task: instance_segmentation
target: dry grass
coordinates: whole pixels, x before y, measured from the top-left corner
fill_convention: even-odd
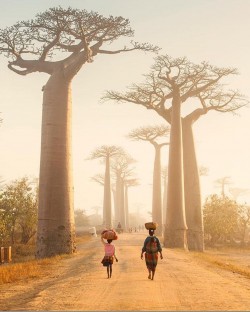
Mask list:
[[[32,278],[41,277],[43,274],[44,268],[49,265],[49,266],[58,262],[63,257],[59,256],[55,256],[57,257],[45,258],[46,259],[33,260],[22,263],[17,263],[2,265],[0,267],[0,284],[2,284],[14,282],[25,279]]]
[[[91,236],[89,233],[83,232],[77,232],[76,235],[76,244],[86,242],[90,240]]]
[[[58,263],[61,259],[72,256],[67,254],[48,258],[40,259],[35,259],[35,245],[33,244],[31,245],[14,245],[12,248],[12,263],[0,265],[0,284],[15,282],[21,280],[25,280],[31,278],[35,278],[43,276],[45,271],[52,265]],[[76,244],[87,242],[90,238],[89,234],[82,233],[76,236]]]
[[[237,273],[246,277],[250,279],[250,267],[239,263],[233,263],[233,261],[230,257],[230,254],[228,254],[226,260],[225,258],[213,253],[205,252],[204,253],[192,252],[192,253],[195,257],[198,260],[202,260],[221,268],[234,273]]]

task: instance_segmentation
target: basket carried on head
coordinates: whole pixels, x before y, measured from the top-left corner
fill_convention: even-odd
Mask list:
[[[145,223],[145,227],[147,230],[151,229],[156,230],[156,229],[158,226],[158,224],[154,222],[147,222],[149,223]]]
[[[113,230],[104,230],[104,232],[103,230],[101,234],[102,238],[109,240],[107,239],[116,240],[118,239],[118,237],[115,231]]]

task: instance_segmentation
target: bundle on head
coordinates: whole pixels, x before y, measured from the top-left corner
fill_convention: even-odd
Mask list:
[[[148,230],[152,229],[155,230],[156,230],[156,229],[158,225],[157,223],[153,222],[147,222],[149,223],[145,223],[145,228]]]
[[[105,239],[113,241],[111,240],[117,240],[118,238],[118,237],[115,231],[113,230],[104,230],[101,234],[104,239]]]

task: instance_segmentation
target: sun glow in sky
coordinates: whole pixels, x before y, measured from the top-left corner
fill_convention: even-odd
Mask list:
[[[228,89],[237,89],[250,99],[250,64],[249,60],[250,52],[249,30],[250,26],[250,0],[159,0],[155,1],[145,0],[60,0],[7,0],[0,0],[0,29],[20,21],[34,18],[36,13],[42,12],[51,7],[58,6],[92,10],[104,15],[122,16],[129,19],[135,32],[135,41],[152,43],[161,47],[160,54],[167,54],[175,58],[185,56],[194,63],[205,61],[220,67],[237,67],[240,74],[226,81]],[[129,189],[129,205],[132,212],[138,209],[144,214],[151,209],[152,172],[154,153],[153,147],[149,143],[129,141],[126,136],[132,129],[147,125],[161,124],[165,121],[154,112],[133,104],[100,103],[100,99],[106,90],[125,90],[128,85],[134,82],[143,82],[143,74],[148,73],[154,57],[153,53],[132,52],[113,56],[102,55],[95,58],[94,62],[83,67],[73,81],[72,87],[73,97],[73,155],[75,208],[85,209],[89,213],[94,213],[93,207],[102,206],[103,190],[101,186],[91,181],[90,177],[104,172],[104,166],[97,160],[86,160],[92,150],[101,145],[121,145],[135,160],[135,176],[140,180],[140,185]],[[39,171],[42,101],[42,86],[46,84],[49,75],[37,73],[26,76],[19,76],[7,68],[7,59],[0,55],[0,110],[3,123],[0,128],[0,177],[7,182],[25,175],[38,177]],[[198,164],[208,168],[208,175],[201,177],[202,199],[213,193],[219,193],[220,189],[215,187],[215,180],[227,176],[231,178],[231,187],[250,189],[250,108],[242,108],[236,115],[212,112],[200,119],[194,126],[194,131]],[[162,154],[162,166],[166,166],[168,161],[168,148],[164,147]],[[250,203],[250,195],[240,196],[239,201]],[[123,40],[118,43],[123,47]]]

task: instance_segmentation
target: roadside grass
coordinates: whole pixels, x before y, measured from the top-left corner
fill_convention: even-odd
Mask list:
[[[60,261],[65,258],[71,257],[73,254],[64,254],[42,259],[35,259],[35,244],[25,245],[21,245],[19,244],[12,246],[12,259],[13,259],[11,263],[5,263],[0,266],[0,284],[10,283],[31,278],[35,278],[42,277],[47,269],[56,264]],[[76,236],[76,244],[87,242],[90,238],[88,234],[82,233]]]
[[[228,271],[235,273],[237,273],[250,279],[250,266],[244,265],[237,263],[237,259],[233,261],[230,257],[230,253],[224,256],[228,257],[226,258],[221,257],[223,256],[217,255],[213,250],[210,254],[210,251],[206,252],[206,251],[202,253],[196,252],[191,252],[192,256],[193,254],[196,260],[202,260]],[[231,250],[232,252],[236,250]],[[232,263],[235,262],[236,260],[236,263]]]
[[[58,262],[62,259],[62,256],[56,256],[54,257],[35,260],[31,260],[21,263],[16,263],[4,264],[0,266],[0,284],[10,283],[29,278],[32,278],[41,277],[45,268],[52,265],[57,263]]]

